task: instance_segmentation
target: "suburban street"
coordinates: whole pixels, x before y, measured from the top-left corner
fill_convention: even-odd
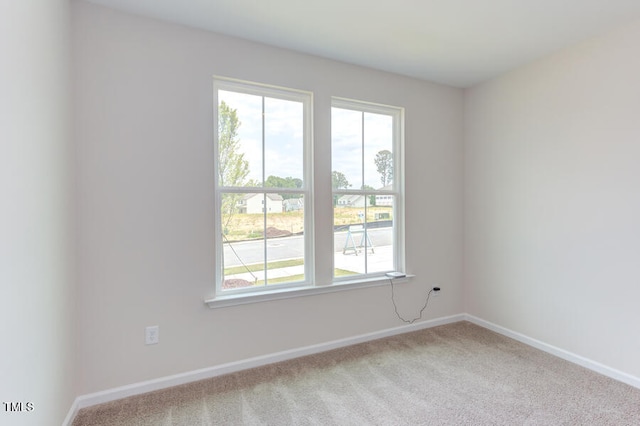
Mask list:
[[[224,244],[224,252],[225,268],[242,265],[238,258],[240,258],[245,265],[262,262],[264,254],[264,240],[252,240],[250,241],[236,242]],[[267,252],[270,261],[299,258],[303,257],[304,249],[302,236],[290,236],[292,237],[276,238],[268,240],[267,245]],[[369,237],[374,247],[392,246],[392,228],[368,229]],[[342,252],[347,236],[347,231],[335,232],[334,245],[334,251],[338,252]],[[360,240],[362,234],[354,234],[355,244],[359,244]]]

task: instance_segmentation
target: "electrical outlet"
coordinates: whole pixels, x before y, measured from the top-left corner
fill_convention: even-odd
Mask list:
[[[158,344],[159,342],[159,326],[149,326],[145,328],[145,344],[147,345]]]
[[[439,287],[433,287],[432,294],[433,297],[439,297],[439,296],[441,292],[441,288]]]

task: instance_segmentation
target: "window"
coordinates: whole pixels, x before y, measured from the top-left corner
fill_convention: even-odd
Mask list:
[[[218,268],[216,280],[216,295],[250,293],[291,286],[309,285],[312,281],[312,230],[310,202],[311,198],[311,94],[303,92],[216,78],[214,82],[214,102],[216,109],[214,130],[216,171],[216,199],[218,215],[216,223]],[[285,212],[285,200],[295,201],[300,208]]]
[[[331,150],[331,167],[327,161],[317,173],[319,187],[324,189],[322,199],[314,199],[313,189],[314,169],[312,158],[312,93],[222,78],[214,78],[214,138],[216,221],[216,287],[214,297],[206,302],[212,307],[338,290],[345,287],[364,286],[382,282],[385,271],[404,271],[402,142],[403,110],[399,108],[335,98],[321,113],[325,119],[331,118],[331,141],[323,141]],[[313,224],[313,205],[324,211],[333,206],[333,229],[314,229],[314,225],[330,228],[331,223]],[[329,258],[334,258],[333,270],[316,271],[314,254],[323,257],[320,263],[326,265]],[[314,240],[314,232],[333,234],[333,242],[326,238]]]
[[[381,275],[389,271],[404,270],[402,251],[402,163],[401,159],[402,137],[402,109],[334,98],[331,111],[332,179],[334,214],[334,281],[349,280],[354,278]]]

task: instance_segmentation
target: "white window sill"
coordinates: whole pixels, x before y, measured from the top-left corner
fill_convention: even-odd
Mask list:
[[[363,279],[355,281],[342,281],[334,283],[330,285],[286,288],[261,292],[224,295],[218,296],[204,301],[210,308],[220,308],[276,300],[309,296],[334,292],[345,291],[363,288],[380,286],[389,284],[391,279],[385,276],[375,277],[376,278]],[[406,283],[416,275],[408,275],[402,278],[393,279],[394,284]]]

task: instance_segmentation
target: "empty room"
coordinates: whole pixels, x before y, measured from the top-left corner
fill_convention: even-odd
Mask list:
[[[640,204],[640,2],[628,0],[503,1],[326,1],[322,2],[222,0],[50,0],[0,3],[0,227],[1,332],[0,425],[414,424],[640,425]]]

